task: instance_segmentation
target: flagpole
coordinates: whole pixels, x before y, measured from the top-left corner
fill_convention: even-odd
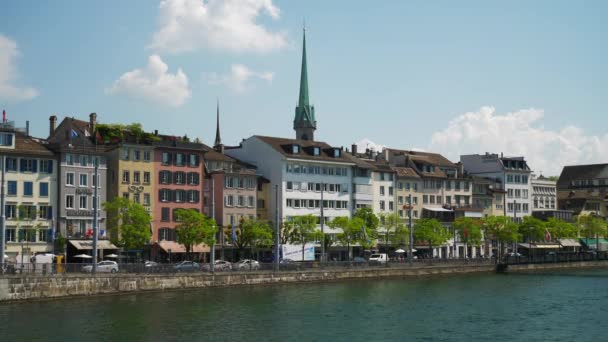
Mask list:
[[[98,205],[99,207],[98,194],[99,178],[98,173],[99,161],[97,157],[94,158],[94,175],[95,181],[93,203],[93,257],[92,274],[95,274],[97,269],[97,260],[98,252],[97,254],[98,236]]]
[[[213,175],[212,174],[211,179],[212,203],[211,216],[214,221],[215,221],[215,184],[213,179]],[[215,269],[215,243],[212,243],[210,257],[210,268],[212,273],[214,273]]]

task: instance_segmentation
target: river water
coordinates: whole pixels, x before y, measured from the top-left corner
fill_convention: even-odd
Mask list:
[[[169,292],[68,299],[0,305],[0,341],[253,341],[469,341],[473,340],[498,341],[608,341],[606,324],[608,309],[608,270],[578,270],[533,274],[484,274],[402,279],[364,280],[345,282],[250,287],[212,288]]]

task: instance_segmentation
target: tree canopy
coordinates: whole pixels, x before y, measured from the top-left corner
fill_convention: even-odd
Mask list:
[[[151,217],[142,205],[121,197],[118,197],[111,201],[103,203],[103,207],[107,213],[107,228],[114,243],[128,250],[133,249],[140,249],[150,242],[151,236]]]
[[[250,247],[258,248],[271,246],[273,243],[273,231],[268,222],[255,219],[245,219],[241,221],[240,226],[235,232],[236,236],[235,244],[238,249],[242,249]],[[231,235],[226,238],[232,239]]]
[[[473,218],[467,217],[458,217],[454,222],[454,227],[459,235],[461,241],[465,242],[466,244],[474,246],[478,246],[482,244],[483,237],[482,230],[482,224],[481,220]]]
[[[368,207],[365,207],[357,209],[353,216],[353,217],[357,217],[362,219],[364,222],[366,228],[373,230],[377,230],[379,223],[379,219],[372,209]]]
[[[414,237],[416,242],[421,243],[427,242],[430,246],[436,246],[444,244],[451,236],[449,231],[436,219],[419,219],[414,226]]]
[[[203,214],[193,209],[176,209],[176,219],[179,223],[176,227],[176,233],[177,241],[185,247],[187,254],[191,253],[193,246],[203,243],[209,246],[215,245],[215,237],[218,229],[215,220],[207,217]]]

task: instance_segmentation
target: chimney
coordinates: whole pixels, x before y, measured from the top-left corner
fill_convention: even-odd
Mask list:
[[[503,158],[503,153],[502,151],[500,155],[501,159]]]
[[[388,148],[384,148],[384,158],[386,162],[389,162],[389,157],[390,155],[389,150]]]
[[[52,136],[56,128],[57,116],[53,115],[49,118],[50,123],[49,136],[49,137]]]
[[[89,116],[90,120],[89,121],[89,130],[92,135],[95,132],[97,115],[95,114],[97,113],[91,113]]]
[[[28,136],[30,136],[29,131],[29,124],[30,126],[29,121],[28,119],[26,122],[26,136],[30,137]]]
[[[158,130],[154,130],[154,135],[157,136],[158,136]]]
[[[354,155],[358,154],[357,153],[357,146],[356,144],[352,144],[351,148],[353,156]]]

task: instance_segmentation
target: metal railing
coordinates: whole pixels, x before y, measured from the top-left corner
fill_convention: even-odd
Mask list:
[[[474,266],[494,264],[494,259],[477,258],[473,259],[415,259],[411,265],[405,260],[391,261],[384,263],[358,260],[354,261],[334,261],[326,262],[312,261],[280,263],[279,272],[327,270],[362,269],[397,268],[446,267]],[[134,263],[119,263],[115,266],[103,267],[98,265],[97,274],[105,276],[110,275],[114,276],[139,274],[143,275],[158,274],[172,274],[193,273],[212,274],[209,263],[199,263],[193,267],[186,265],[163,263],[154,264]],[[1,268],[0,276],[91,276],[91,264],[84,263],[52,264],[48,263],[42,264],[25,263],[21,264],[7,263]],[[274,272],[274,263],[264,263],[260,262],[251,264],[225,263],[216,265],[214,272],[220,274],[228,272]]]
[[[535,264],[558,263],[583,262],[588,261],[599,261],[608,260],[608,251],[583,251],[581,252],[552,252],[541,254],[522,255],[518,256],[514,255],[508,255],[504,257],[503,262],[505,264],[511,265],[518,264]]]

